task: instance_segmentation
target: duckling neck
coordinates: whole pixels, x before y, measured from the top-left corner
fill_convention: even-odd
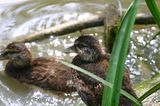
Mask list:
[[[85,64],[96,63],[105,59],[106,59],[107,55],[106,57],[106,54],[104,54],[102,55],[97,57],[95,60],[91,61],[87,61],[83,59],[78,55],[73,58],[72,63],[73,64],[78,65]]]
[[[26,72],[26,70],[28,70],[31,66],[31,57],[29,57],[21,55],[22,56],[17,57],[12,60],[9,61],[6,66],[5,70],[8,75],[13,77],[17,77],[21,74]]]

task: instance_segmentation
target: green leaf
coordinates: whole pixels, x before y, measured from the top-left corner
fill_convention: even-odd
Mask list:
[[[142,101],[149,96],[154,93],[158,90],[160,89],[160,83],[159,83],[153,87],[145,93],[139,98],[139,101]]]
[[[145,0],[148,7],[150,11],[154,17],[155,20],[159,28],[160,28],[160,10],[157,5],[156,2],[156,0]]]
[[[134,0],[134,2],[132,3],[124,17],[122,18],[122,22],[120,28],[116,37],[115,44],[114,44],[112,53],[110,61],[107,75],[106,80],[111,83],[113,83],[113,89],[109,88],[110,87],[105,86],[103,96],[102,106],[118,106],[119,102],[120,93],[121,85],[123,77],[124,71],[124,67],[125,57],[126,59],[129,44],[131,31],[134,24],[135,19],[136,15],[137,9],[139,5],[140,0]]]
[[[160,36],[160,31],[159,31],[155,34],[154,35],[146,44],[143,49],[145,49],[148,45],[148,43],[149,45],[152,40],[153,40],[158,36]]]

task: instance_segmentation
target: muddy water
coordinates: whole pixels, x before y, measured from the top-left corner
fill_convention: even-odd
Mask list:
[[[78,19],[88,18],[93,15],[103,12],[106,0],[100,0],[84,1],[76,0],[71,2],[70,0],[58,0],[60,1],[52,0],[12,0],[14,1],[6,0],[1,0],[0,3],[0,46],[4,47],[6,45],[10,42],[14,41],[18,37],[22,37],[30,33],[48,28],[52,26],[58,25],[65,22]],[[68,94],[63,94],[52,91],[48,91],[32,86],[20,83],[6,76],[3,71],[6,61],[2,62],[1,60],[0,65],[0,106],[73,106],[79,104],[84,105],[76,93]],[[157,30],[156,26],[152,25],[153,26],[136,26],[132,32],[131,51],[126,62],[129,67],[131,71],[131,77],[134,83],[151,78],[155,73],[159,71],[160,67],[160,42],[160,37],[158,37],[151,42],[146,48],[143,48],[146,43],[154,34]],[[75,54],[66,55],[61,52],[67,47],[73,43],[73,41],[81,34],[77,31],[76,33],[70,34],[64,36],[58,37],[51,36],[51,37],[45,40],[38,42],[25,43],[26,45],[31,51],[34,57],[45,56],[47,57],[54,56],[65,59],[70,61]],[[102,39],[103,31],[103,26],[98,28],[88,29],[83,31],[83,33],[91,34],[96,36]],[[148,12],[143,2],[139,11],[142,12],[148,13]],[[128,4],[132,1],[126,0],[125,1],[122,6],[124,11]]]

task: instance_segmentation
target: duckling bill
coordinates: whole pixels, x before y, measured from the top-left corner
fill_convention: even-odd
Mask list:
[[[5,67],[5,73],[9,76],[21,82],[38,86],[39,87],[52,90],[66,92],[72,92],[76,90],[73,86],[70,86],[71,81],[72,83],[72,78],[76,76],[76,73],[71,69],[65,66],[58,62],[58,60],[54,58],[49,58],[49,59],[42,57],[33,59],[30,52],[27,48],[23,43],[15,42],[8,44],[7,47],[5,49],[0,52],[0,60],[8,60],[8,62],[6,66]]]

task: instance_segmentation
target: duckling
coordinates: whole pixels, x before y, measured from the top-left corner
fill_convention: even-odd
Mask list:
[[[5,73],[9,76],[21,82],[34,85],[39,87],[51,90],[66,92],[72,92],[76,90],[73,86],[70,86],[70,83],[72,83],[72,78],[76,76],[76,72],[60,63],[58,59],[54,58],[47,58],[41,57],[33,59],[30,52],[24,44],[19,42],[14,42],[9,44],[8,44],[6,48],[0,52],[0,60],[8,60],[8,62],[6,66],[5,67]]]
[[[74,43],[71,47],[67,48],[65,52],[68,53],[74,52],[78,54],[73,58],[72,62],[73,64],[78,66],[104,79],[105,79],[106,75],[106,71],[108,67],[109,63],[109,54],[106,53],[103,49],[99,42],[99,41],[96,37],[88,35],[83,35],[76,39]],[[76,87],[79,95],[84,102],[87,106],[97,106],[101,105],[103,89],[104,88],[103,84],[88,76],[82,73],[78,72],[78,78],[83,81],[75,84],[77,85]],[[129,72],[128,69],[125,69],[124,77],[123,78],[122,89],[123,89],[128,92],[135,97],[137,97],[133,89],[131,81],[129,76]],[[132,101],[125,97],[126,96],[121,95],[119,104],[121,105],[119,106],[130,106],[132,105]]]

